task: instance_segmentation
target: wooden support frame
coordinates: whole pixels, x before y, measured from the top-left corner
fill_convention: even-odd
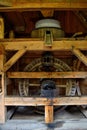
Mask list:
[[[26,49],[21,49],[23,50],[19,50],[16,54],[15,53],[13,57],[10,57],[12,58],[8,60],[7,63],[4,64],[4,72],[8,70],[20,57],[26,52]]]
[[[8,77],[9,78],[87,78],[87,72],[9,72],[7,73]]]
[[[30,40],[30,38],[28,39],[15,39],[11,40],[13,39],[8,39],[0,40],[0,42],[4,47],[6,51],[15,51],[20,50],[25,48],[27,51],[60,51],[58,50],[63,51],[61,50],[65,51],[63,50],[67,51],[71,51],[73,47],[77,48],[81,50],[87,50],[87,41],[86,39],[82,40],[77,40],[73,39],[69,38],[71,39],[66,39],[54,40],[52,46],[53,47],[47,47],[44,45],[44,41],[40,39],[36,39],[32,38]]]
[[[45,106],[45,123],[53,123],[53,113],[54,109],[53,111],[53,106]]]
[[[36,97],[21,97],[23,98],[19,97],[5,97],[5,106],[17,106],[15,105],[22,106],[48,106],[55,105],[53,106],[62,105],[87,105],[87,97],[83,96],[85,97],[60,97],[50,98]]]
[[[4,81],[5,77],[5,75],[2,71],[1,76],[1,80],[2,92],[0,95],[0,123],[5,123],[7,111],[6,110],[4,102],[5,94],[5,79]],[[0,55],[0,62],[1,64],[0,65],[2,66],[2,70],[3,70],[3,65],[4,55]],[[1,58],[2,56],[2,60]]]
[[[75,15],[79,18],[80,21],[87,30],[87,24],[85,20],[87,20],[83,17],[85,16],[81,16],[83,15],[78,11],[73,11]]]
[[[81,50],[87,50],[87,40],[77,40],[77,41],[74,39],[64,39],[57,41],[53,41],[53,43],[52,47],[48,47],[44,46],[44,41],[40,39],[18,39],[12,40],[12,39],[10,40],[1,40],[2,46],[4,46],[5,50],[12,51],[18,51],[4,66],[4,71],[7,71],[22,55],[27,51],[47,51],[57,51],[61,50],[72,51],[72,48],[77,48]],[[6,97],[4,98],[5,102],[4,107],[7,106],[17,106],[15,105],[22,106],[45,106],[45,122],[48,123],[52,123],[53,121],[53,110],[54,106],[59,105],[86,105],[87,103],[87,97],[65,97],[49,98],[35,98],[13,97]],[[87,76],[87,72],[8,72],[7,74],[8,78],[86,78]],[[15,44],[15,46],[12,45]],[[20,45],[21,43],[21,47]]]
[[[41,106],[45,106],[45,122],[48,123],[52,123],[53,121],[53,106],[60,105],[86,105],[87,103],[87,97],[66,97],[48,98],[39,98],[31,97],[33,98],[26,97],[28,98],[22,97],[5,97],[5,73],[22,55],[27,51],[25,50],[32,51],[55,51],[64,50],[69,51],[67,50],[72,50],[72,47],[79,48],[77,49],[83,50],[87,50],[87,40],[81,40],[83,41],[77,40],[79,41],[71,40],[63,40],[53,41],[53,46],[51,47],[47,47],[43,45],[44,41],[40,39],[40,40],[31,39],[25,40],[27,39],[21,40],[11,40],[13,39],[9,40],[5,39],[7,40],[0,40],[0,42],[7,52],[8,50],[13,51],[19,51],[8,61],[3,66],[4,60],[4,55],[0,55],[0,60],[1,66],[0,68],[2,76],[2,93],[0,96],[0,110],[1,108],[0,115],[0,123],[4,123],[5,121],[5,114],[6,116],[5,106],[17,106],[15,105],[22,106],[37,106],[35,105]],[[70,10],[83,9],[87,9],[87,2],[84,1],[86,0],[81,0],[77,2],[74,2],[62,0],[62,2],[59,1],[61,0],[55,0],[50,2],[50,0],[39,0],[39,2],[33,1],[35,2],[25,0],[21,0],[21,2],[20,2],[17,0],[10,0],[10,2],[6,0],[1,0],[0,3],[0,4],[10,6],[12,7],[0,7],[0,12],[11,11],[22,11],[31,10],[35,11],[36,10],[40,10],[45,17],[49,16],[48,15],[52,16],[53,14],[53,10],[69,9]],[[83,78],[87,77],[87,72],[72,72],[54,73],[55,72],[49,73],[39,73],[35,72],[31,74],[32,73],[22,72],[11,72],[7,74],[9,78],[42,78],[40,77],[49,78],[47,77],[52,78],[50,77],[57,78]],[[80,60],[87,65],[87,63],[85,57],[83,56]],[[0,37],[3,38],[4,38],[2,32],[1,33]],[[51,10],[47,12],[47,9]],[[79,57],[79,55],[77,52],[77,56]],[[37,77],[34,76],[37,74]],[[1,45],[0,47],[1,49]]]
[[[2,17],[0,15],[0,39],[3,39],[4,37],[4,21]]]
[[[1,83],[2,81],[1,85],[2,83],[2,94],[0,96],[0,123],[5,123],[6,119],[7,112],[5,106],[4,102],[5,90],[4,78],[4,74],[2,74],[2,78]]]
[[[6,108],[4,103],[5,91],[5,72],[4,74],[3,69],[5,58],[4,52],[5,54],[4,46],[0,44],[0,69],[1,83],[1,87],[0,100],[0,123],[4,123],[6,119],[6,115],[7,113]],[[0,39],[4,38],[4,21],[2,17],[0,17]]]
[[[87,58],[79,49],[73,48],[72,51],[79,60],[82,61],[87,67]]]

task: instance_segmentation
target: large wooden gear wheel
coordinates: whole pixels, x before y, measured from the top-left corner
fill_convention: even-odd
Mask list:
[[[42,70],[41,71],[42,65],[42,59],[40,58],[38,58],[34,60],[30,63],[24,68],[24,71],[28,72],[32,72],[36,71],[37,72],[41,72]],[[53,62],[54,71],[59,72],[67,71],[71,71],[71,69],[66,63],[61,60],[57,58],[54,58],[54,64]],[[20,96],[30,96],[29,91],[29,79],[23,79],[21,80],[20,78],[19,85],[19,92]],[[71,85],[72,86],[73,83],[71,79],[67,79],[66,82],[67,88],[69,85],[69,89]],[[66,94],[69,95],[69,93]]]
[[[42,70],[41,71],[42,65],[42,58],[38,58],[34,60],[25,67],[24,71],[28,72],[32,72],[36,71],[37,72],[41,72]],[[23,79],[19,81],[19,92],[20,96],[23,96],[21,97],[26,96],[30,96],[29,92],[29,88],[30,84],[29,86],[30,82],[29,84],[29,79]],[[65,63],[61,60],[57,58],[54,58],[54,64],[53,62],[54,71],[58,72],[67,71],[71,71],[71,68]],[[39,106],[35,107],[35,112],[39,113],[40,114],[44,114],[44,108],[42,107],[37,107]],[[54,106],[54,111],[59,112],[65,109],[67,106],[56,106],[55,108]],[[73,83],[71,79],[67,79],[66,83],[67,87],[71,88]],[[67,92],[66,90],[66,95],[69,95],[70,94],[70,90],[69,89],[65,89],[69,91]],[[38,92],[39,96],[40,96],[39,90]]]

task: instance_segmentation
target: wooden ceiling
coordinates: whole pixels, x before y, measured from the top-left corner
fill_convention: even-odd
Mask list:
[[[62,28],[65,32],[67,34],[73,34],[77,32],[81,32],[86,33],[87,27],[87,0],[51,0],[15,0],[0,0],[0,6],[1,4],[0,10],[1,14],[4,18],[5,20],[5,22],[6,34],[8,30],[13,30],[17,33],[18,37],[19,35],[23,37],[24,36],[29,37],[31,33],[31,32],[35,27],[35,25],[36,21],[37,21],[44,18],[53,18],[59,20],[61,24]]]
[[[35,29],[35,23],[39,20],[45,18],[50,18],[48,17],[44,17],[42,13],[39,11],[33,11],[19,12],[13,11],[15,12],[6,12],[2,13],[3,16],[5,20],[5,25],[6,31],[14,30],[15,34],[16,32],[18,36],[22,36],[22,37],[24,36],[29,37],[31,33],[31,31]],[[86,15],[85,17],[82,17],[83,15],[80,17],[79,18],[80,14],[78,12],[72,11],[54,11],[53,16],[49,17],[60,21],[62,28],[66,34],[73,34],[79,32],[81,32],[86,33],[87,31],[87,25],[86,18],[87,18],[87,14],[83,13],[82,11],[81,14],[82,12],[85,16]]]
[[[51,8],[56,9],[86,9],[87,7],[87,0],[0,0],[0,5],[5,6],[7,6],[7,8],[3,9],[4,8],[0,8],[0,10],[6,11],[7,10],[9,11],[15,9],[13,10],[21,9],[19,10],[34,9],[44,9],[49,8],[53,9]]]

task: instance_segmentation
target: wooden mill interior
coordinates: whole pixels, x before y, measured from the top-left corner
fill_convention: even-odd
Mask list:
[[[17,109],[21,107],[28,107],[29,112],[32,108],[37,114],[43,114],[44,118],[43,122],[47,124],[51,124],[55,122],[55,113],[68,109],[67,107],[72,106],[79,106],[80,111],[87,117],[87,0],[35,0],[37,1],[31,0],[0,0],[0,83],[0,124],[5,124],[12,116]]]

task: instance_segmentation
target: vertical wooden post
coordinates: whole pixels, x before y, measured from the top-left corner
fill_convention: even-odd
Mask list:
[[[5,75],[4,77],[4,72],[2,72],[1,77],[1,88],[2,92],[0,94],[0,123],[4,123],[6,118],[5,113],[6,115],[6,110],[4,102],[5,92],[5,77],[4,79]],[[2,66],[2,71],[3,69],[3,64],[4,56],[2,55],[0,55],[0,66]]]
[[[9,33],[9,38],[11,39],[15,38],[15,35],[13,30],[12,29]]]
[[[45,123],[53,123],[53,106],[45,106]]]
[[[0,47],[0,69],[1,83],[1,87],[0,100],[0,123],[4,123],[6,118],[5,114],[6,114],[5,104],[4,104],[5,90],[5,80],[4,67],[4,48],[1,44]],[[2,17],[0,17],[0,38],[3,39],[4,37],[4,22]]]
[[[3,39],[4,37],[4,21],[2,17],[0,15],[0,39]]]

